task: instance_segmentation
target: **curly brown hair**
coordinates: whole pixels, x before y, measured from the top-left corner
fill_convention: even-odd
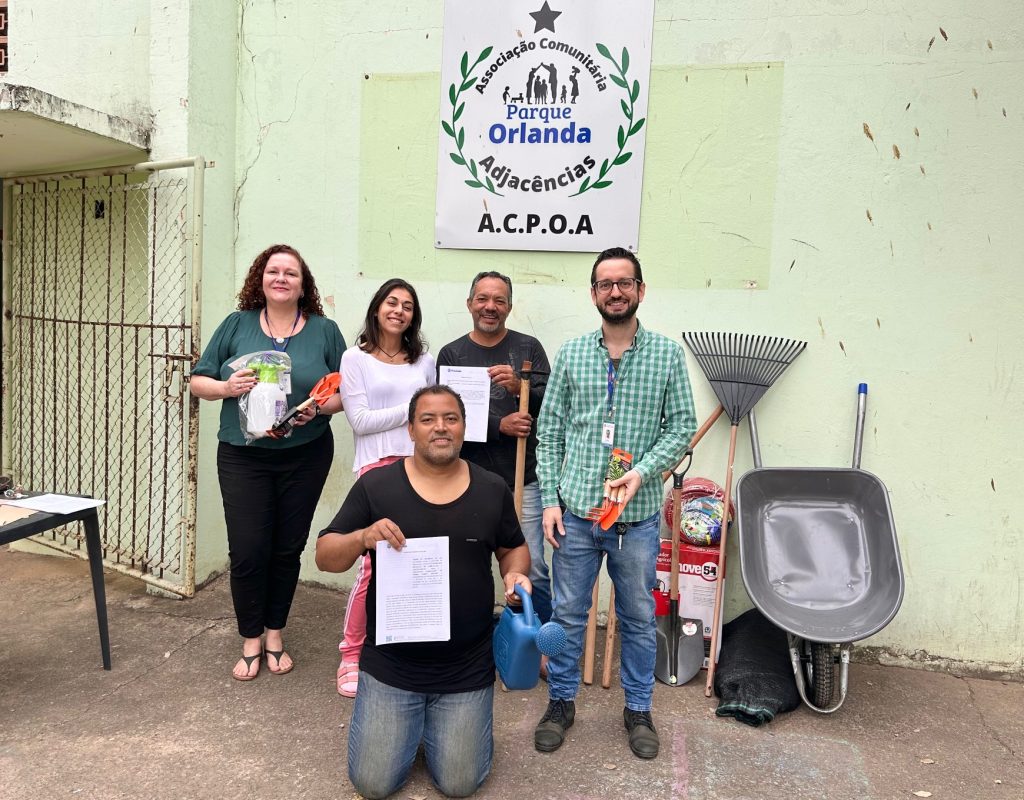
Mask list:
[[[325,316],[315,281],[309,268],[299,252],[294,248],[286,244],[276,244],[267,248],[256,257],[249,270],[238,296],[238,310],[259,310],[265,307],[266,301],[262,286],[265,268],[271,256],[278,253],[284,253],[294,256],[300,265],[302,277],[302,291],[298,304],[301,313],[306,317],[310,315]]]

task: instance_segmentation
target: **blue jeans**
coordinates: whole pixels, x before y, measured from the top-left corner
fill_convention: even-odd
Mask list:
[[[564,538],[556,534],[560,547],[553,552],[552,562],[554,597],[553,620],[563,626],[567,634],[568,644],[560,654],[549,659],[548,668],[549,699],[574,700],[580,683],[580,662],[593,586],[600,569],[602,557],[607,556],[607,570],[616,590],[615,602],[621,645],[620,679],[624,690],[626,706],[635,711],[651,711],[657,643],[652,590],[656,582],[656,560],[660,545],[658,513],[642,521],[627,524],[620,551],[615,524],[606,532],[592,522],[565,511],[563,515]]]
[[[351,720],[348,742],[348,771],[350,780],[357,791],[367,799],[387,797],[397,791],[407,780],[421,740],[424,746],[427,766],[433,782],[443,794],[453,797],[465,797],[475,792],[489,776],[493,754],[493,686],[476,691],[448,694],[428,694],[405,691],[385,684],[362,671]]]
[[[545,559],[545,543],[542,522],[543,511],[540,494],[539,483],[535,481],[524,486],[522,509],[521,527],[529,549],[531,560],[531,568],[528,576],[532,585],[531,598],[535,612],[539,617],[542,624],[550,621],[552,610],[551,586],[548,566]]]

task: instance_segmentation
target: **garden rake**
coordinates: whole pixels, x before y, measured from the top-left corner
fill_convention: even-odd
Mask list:
[[[806,347],[806,343],[782,338],[729,333],[683,332],[683,339],[696,359],[731,421],[729,450],[724,494],[726,505],[731,495],[738,424],[754,407],[767,390]],[[705,695],[711,697],[720,638],[728,523],[723,520],[719,557],[719,574],[723,577],[717,581]]]

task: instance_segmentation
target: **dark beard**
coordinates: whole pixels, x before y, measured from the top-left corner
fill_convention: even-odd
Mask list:
[[[610,313],[602,306],[598,306],[599,313],[606,322],[613,324],[622,324],[630,322],[637,312],[639,303],[628,302],[627,307],[624,311],[616,313]]]

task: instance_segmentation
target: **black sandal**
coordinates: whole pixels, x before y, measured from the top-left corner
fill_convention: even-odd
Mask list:
[[[263,650],[262,652],[249,656],[242,655],[241,658],[246,664],[246,676],[240,677],[232,671],[232,676],[235,680],[242,681],[250,681],[255,679],[259,674],[259,665],[255,674],[249,674],[253,662],[261,659],[263,655]]]
[[[273,650],[264,650],[267,657],[268,670],[275,675],[281,675],[286,674],[294,668],[294,660],[288,668],[284,669],[280,669],[280,660],[285,651],[284,649],[275,651]],[[270,664],[270,657],[272,656],[276,659],[279,669],[274,669]]]

